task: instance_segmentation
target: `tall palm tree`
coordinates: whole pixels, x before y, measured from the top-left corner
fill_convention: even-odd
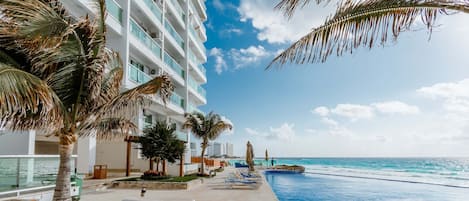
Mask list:
[[[120,93],[123,74],[123,65],[118,55],[105,47],[106,37],[106,28],[105,24],[106,12],[104,0],[96,0],[98,11],[92,20],[88,16],[78,19],[72,18],[58,0],[1,0],[0,6],[0,126],[13,131],[35,129],[58,137],[60,161],[53,200],[70,200],[71,154],[78,137],[95,135],[97,139],[107,139],[122,137],[135,130],[136,126],[130,121],[141,106],[149,103],[147,96],[159,92],[164,101],[168,98],[173,88],[168,76],[163,75],[124,93]]]
[[[212,112],[211,112],[205,116],[201,113],[195,112],[191,114],[186,114],[186,120],[183,125],[183,129],[187,129],[191,131],[194,136],[202,140],[201,147],[202,150],[201,155],[201,174],[204,175],[204,157],[206,149],[208,145],[209,140],[214,140],[222,133],[227,130],[231,130],[233,126],[230,122],[222,120],[221,116]]]
[[[335,14],[327,19],[323,25],[313,29],[307,34],[281,53],[269,64],[267,68],[274,66],[280,67],[287,63],[294,63],[299,64],[321,62],[325,62],[328,57],[334,53],[339,56],[347,52],[351,52],[361,46],[372,48],[378,41],[382,46],[391,38],[395,41],[401,32],[409,30],[419,17],[425,25],[430,34],[435,24],[438,14],[448,14],[448,11],[456,11],[469,13],[469,0],[344,0],[339,3],[338,8]],[[291,17],[294,14],[295,10],[312,2],[312,0],[282,0],[276,7],[284,12],[287,17]],[[315,3],[328,2],[331,0],[314,0]],[[387,36],[392,33],[392,37]]]

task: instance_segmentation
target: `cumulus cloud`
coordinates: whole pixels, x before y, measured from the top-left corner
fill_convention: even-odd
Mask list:
[[[232,125],[232,129],[231,130],[227,130],[225,133],[229,135],[233,134],[235,129],[233,122],[228,118],[225,116],[221,116],[221,120],[231,125]]]
[[[224,54],[222,49],[215,47],[211,49],[209,53],[209,56],[211,56],[215,58],[215,71],[218,73],[216,74],[221,74],[222,72],[227,70],[228,68],[227,64],[224,58]]]
[[[266,50],[263,46],[260,45],[256,46],[251,46],[247,48],[235,49],[231,49],[230,52],[230,56],[234,64],[235,68],[236,69],[246,67],[250,65],[255,64],[264,59],[271,56],[274,56],[274,53],[267,50]]]
[[[388,101],[390,102],[385,102],[375,103],[371,104],[376,110],[382,113],[393,114],[418,114],[421,110],[416,106],[409,105],[405,103],[398,101]]]
[[[294,125],[294,124],[285,123],[280,126],[281,127],[276,128],[270,127],[270,134],[267,136],[270,138],[289,141],[295,136]]]
[[[347,117],[353,120],[362,119],[368,119],[373,117],[374,115],[373,108],[369,106],[353,104],[338,104],[335,108],[330,111],[335,114],[340,116]]]
[[[219,12],[223,12],[227,9],[231,9],[234,8],[235,10],[236,6],[231,3],[227,2],[221,2],[221,0],[213,0],[212,3],[213,7]]]
[[[329,110],[327,107],[322,106],[320,107],[315,108],[312,112],[317,114],[321,116],[328,116],[330,111]]]
[[[269,131],[267,132],[258,131],[258,130],[250,128],[245,128],[245,132],[249,134],[249,135],[258,136],[271,140],[283,140],[290,141],[295,135],[294,124],[286,123],[284,123],[278,127],[270,127]]]
[[[307,6],[306,8],[298,10],[292,19],[288,20],[282,13],[274,9],[275,3],[276,2],[263,0],[241,0],[238,9],[242,22],[251,22],[253,27],[259,31],[257,38],[260,40],[265,40],[269,43],[289,43],[298,39],[309,31],[314,27],[320,25],[323,21],[324,17],[332,10],[328,9],[315,9],[316,5],[312,6]]]
[[[416,91],[424,95],[434,98],[469,98],[469,79],[466,79],[456,82],[438,83],[428,87],[422,87]]]

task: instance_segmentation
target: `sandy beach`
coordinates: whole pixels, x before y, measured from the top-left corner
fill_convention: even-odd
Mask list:
[[[146,200],[157,201],[217,201],[221,200],[228,201],[256,201],[260,200],[265,201],[276,201],[278,200],[262,174],[263,183],[259,188],[254,190],[246,189],[231,189],[223,187],[225,179],[236,170],[232,167],[227,167],[224,172],[217,174],[216,177],[208,179],[203,179],[203,183],[188,190],[148,190],[143,198],[140,195],[140,190],[136,189],[102,189],[104,190],[84,189],[81,200],[86,201],[107,201],[111,200],[134,201]]]

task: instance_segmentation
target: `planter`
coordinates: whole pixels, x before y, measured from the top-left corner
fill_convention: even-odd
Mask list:
[[[185,182],[170,182],[148,181],[143,180],[137,181],[113,181],[112,183],[112,187],[118,189],[140,189],[144,187],[148,190],[187,190],[193,188],[193,187],[201,184],[202,183],[201,179],[196,179],[191,181]]]

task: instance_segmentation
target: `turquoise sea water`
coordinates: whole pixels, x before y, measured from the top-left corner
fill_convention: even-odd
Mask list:
[[[266,178],[280,201],[295,200],[301,201],[310,200],[328,200],[332,201],[351,200],[421,201],[427,200],[432,201],[469,201],[469,159],[459,158],[284,158],[275,160],[275,164],[300,165],[306,167],[305,174],[266,173]]]

